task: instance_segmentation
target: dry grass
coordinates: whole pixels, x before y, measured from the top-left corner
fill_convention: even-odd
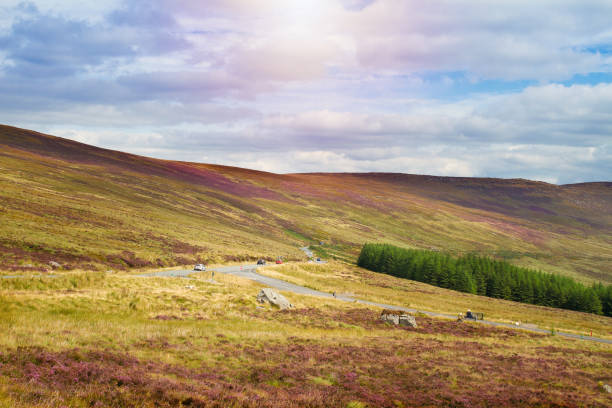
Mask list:
[[[278,175],[228,167],[157,160],[104,150],[7,126],[0,126],[0,215],[0,272],[36,273],[50,270],[49,261],[58,261],[66,269],[115,270],[190,265],[199,260],[211,263],[253,260],[263,256],[271,260],[282,254],[288,259],[304,259],[297,246],[324,240],[329,254],[350,261],[364,242],[377,241],[403,246],[440,249],[456,253],[474,252],[501,257],[518,264],[572,276],[586,282],[601,281],[612,283],[609,266],[612,261],[612,239],[609,232],[612,227],[612,195],[608,184],[562,187],[520,180],[464,179],[382,174],[360,175],[342,174]]]
[[[468,309],[484,313],[488,320],[510,323],[519,321],[524,324],[534,324],[542,328],[561,330],[582,335],[593,335],[599,337],[612,339],[612,318],[584,313],[525,304],[480,296],[444,289],[418,282],[369,271],[346,263],[333,262],[326,264],[303,263],[271,268],[260,268],[260,273],[314,289],[341,294],[347,294],[361,299],[430,311],[452,314],[463,313]]]
[[[209,283],[204,273],[194,279],[168,278],[139,278],[122,273],[112,274],[73,273],[61,279],[33,279],[0,287],[0,407],[107,407],[244,406],[255,407],[342,406],[537,406],[608,406],[612,400],[598,389],[597,381],[612,382],[609,369],[612,353],[608,346],[417,316],[419,329],[394,328],[378,320],[379,310],[334,300],[286,294],[297,308],[283,312],[254,302],[260,285],[234,276],[216,274],[217,285]],[[366,295],[385,297],[388,303],[409,293],[409,288],[385,288],[386,279],[359,286],[353,279],[369,279],[356,269],[337,264],[325,266],[300,265],[266,269],[287,276],[318,276],[320,281],[328,281],[325,270],[335,270],[346,283],[346,292],[362,286]]]

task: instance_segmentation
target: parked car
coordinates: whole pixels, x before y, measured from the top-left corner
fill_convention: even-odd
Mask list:
[[[264,259],[260,259],[257,261],[257,265],[266,265],[266,261]]]
[[[196,264],[194,268],[194,271],[206,271],[206,266],[203,264]]]
[[[281,259],[277,259],[276,262],[276,264],[282,264],[283,263]]]
[[[316,260],[317,262],[321,262],[321,258],[319,257],[317,257]]]

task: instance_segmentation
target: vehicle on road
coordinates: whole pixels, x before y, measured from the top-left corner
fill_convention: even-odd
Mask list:
[[[264,259],[260,259],[257,261],[257,265],[266,265],[266,261]]]
[[[321,258],[317,257],[316,260],[317,262],[321,262]]]
[[[206,271],[206,266],[203,264],[196,264],[194,267],[194,271]]]

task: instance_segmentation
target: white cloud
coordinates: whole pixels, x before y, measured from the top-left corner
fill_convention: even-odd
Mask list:
[[[414,109],[405,113],[381,114],[361,114],[349,112],[312,111],[288,115],[271,115],[261,122],[262,132],[267,132],[314,138],[324,144],[337,142],[374,146],[391,143],[401,144],[442,142],[477,143],[496,143],[525,142],[546,145],[600,145],[610,140],[612,132],[612,84],[601,84],[596,86],[580,85],[569,86],[551,85],[531,87],[520,93],[498,96],[480,97],[455,103],[436,103],[424,101]]]
[[[363,151],[349,151],[343,153],[327,150],[316,150],[312,151],[291,151],[285,152],[281,155],[274,153],[259,153],[255,154],[243,153],[223,156],[223,163],[279,173],[312,172],[319,172],[323,170],[327,172],[393,172],[463,176],[475,176],[476,169],[467,161],[449,157],[425,157],[419,152],[402,150],[399,155],[391,154],[384,158],[367,158]]]
[[[612,42],[608,16],[612,14],[612,4],[603,2],[566,1],[561,3],[550,1],[497,1],[493,4],[479,1],[466,2],[444,1],[436,2],[379,0],[361,12],[348,14],[343,28],[357,43],[357,56],[361,64],[368,69],[388,70],[392,72],[435,71],[465,71],[482,78],[559,80],[571,78],[574,74],[605,70],[609,71],[611,59],[603,55],[582,50],[592,45],[595,38],[601,43]]]
[[[612,129],[612,84],[564,86],[550,82],[583,73],[607,73],[609,82],[612,63],[609,51],[612,41],[609,19],[612,5],[601,1],[532,2],[525,0],[486,2],[367,0],[211,0],[203,3],[184,0],[128,0],[96,3],[89,13],[90,2],[43,0],[17,8],[13,0],[0,6],[0,122],[32,128],[99,145],[159,157],[187,160],[206,160],[273,171],[391,171],[448,175],[526,177],[559,182],[608,178],[612,174],[610,144]],[[481,82],[485,79],[524,79],[533,85],[526,88],[522,81],[511,91]],[[460,90],[465,85],[481,93]]]

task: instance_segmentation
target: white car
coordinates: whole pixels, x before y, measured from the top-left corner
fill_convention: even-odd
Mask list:
[[[204,271],[206,270],[206,266],[202,264],[196,264],[194,268],[195,271]]]

